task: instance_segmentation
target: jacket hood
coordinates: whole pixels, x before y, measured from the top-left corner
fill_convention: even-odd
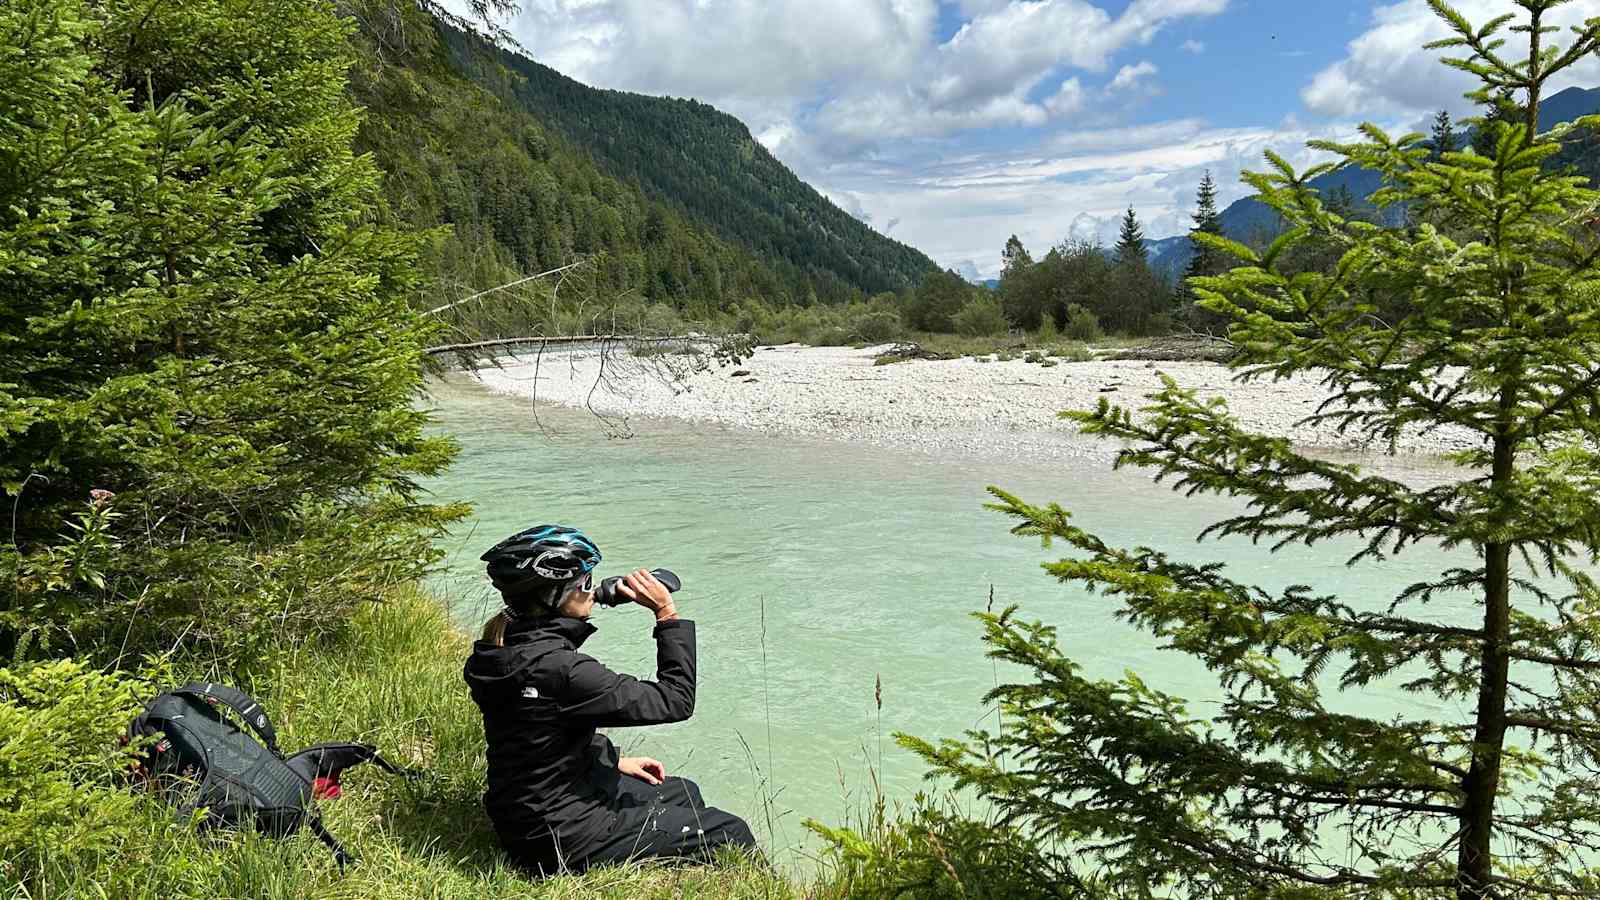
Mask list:
[[[536,664],[540,658],[553,651],[579,648],[597,629],[586,620],[567,617],[540,617],[510,622],[506,628],[503,646],[476,640],[464,670],[464,676],[469,683],[478,683],[486,687],[505,680],[518,678],[522,672]]]

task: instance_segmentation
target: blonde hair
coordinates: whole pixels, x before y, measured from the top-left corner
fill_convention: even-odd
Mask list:
[[[522,612],[514,609],[508,604],[484,624],[481,635],[481,640],[494,646],[503,646],[506,629],[512,621],[521,618],[544,618],[555,614],[557,609],[564,603],[569,595],[589,590],[587,579],[580,579],[569,584],[556,596],[553,591],[549,598],[540,598],[519,605],[538,610],[538,612]]]
[[[502,610],[486,622],[482,630],[481,641],[496,646],[503,646],[506,627],[511,620],[506,610]]]

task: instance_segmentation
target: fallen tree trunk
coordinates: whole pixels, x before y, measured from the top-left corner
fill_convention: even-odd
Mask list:
[[[425,348],[423,352],[430,355],[467,352],[516,346],[533,345],[615,342],[642,343],[658,343],[704,341],[705,337],[700,335],[662,336],[646,336],[611,334],[607,335],[574,335],[501,338],[473,342],[457,343]]]
[[[1111,360],[1225,362],[1233,356],[1236,351],[1234,344],[1225,338],[1199,334],[1157,336],[1139,346],[1126,349],[1106,356]]]

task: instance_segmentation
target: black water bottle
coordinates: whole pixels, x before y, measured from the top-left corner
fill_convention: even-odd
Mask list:
[[[612,576],[602,580],[596,591],[595,601],[603,606],[614,607],[633,602],[619,593],[617,589],[624,576]],[[676,593],[681,587],[681,581],[673,572],[663,569],[655,569],[650,572],[671,592]]]

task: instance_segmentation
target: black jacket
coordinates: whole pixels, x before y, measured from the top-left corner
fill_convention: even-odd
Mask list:
[[[657,681],[645,682],[612,671],[577,648],[596,630],[590,623],[569,617],[514,621],[506,629],[504,647],[477,641],[463,673],[483,717],[487,744],[488,784],[483,803],[503,843],[513,852],[547,858],[556,850],[568,857],[580,857],[614,829],[616,816],[611,806],[617,794],[617,750],[596,728],[677,722],[689,718],[694,709],[696,674],[695,630],[691,620],[675,620],[655,625]]]

